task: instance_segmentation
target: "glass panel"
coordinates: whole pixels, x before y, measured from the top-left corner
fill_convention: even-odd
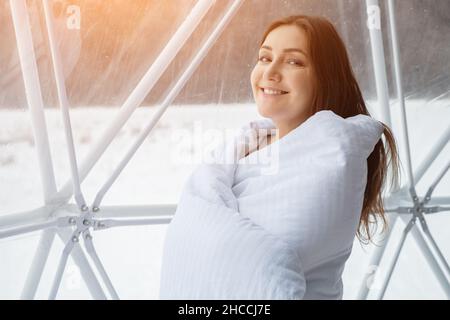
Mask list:
[[[17,48],[14,28],[9,5],[9,1],[0,1],[0,67],[2,71],[0,75],[0,110],[0,216],[33,209],[43,204],[43,192],[37,157],[34,134],[25,94],[24,85]]]
[[[177,202],[185,180],[201,155],[218,134],[223,137],[258,116],[250,84],[250,74],[257,59],[259,40],[270,21],[289,15],[304,14],[326,16],[334,24],[346,44],[353,69],[371,113],[378,117],[378,105],[365,1],[356,0],[320,0],[312,1],[246,0],[155,128],[104,198],[103,205],[135,205]],[[54,20],[56,40],[60,51],[79,167],[93,150],[105,131],[119,114],[122,106],[198,1],[137,0],[133,1],[54,0],[49,2]],[[450,5],[447,0],[419,1],[396,1],[398,34],[413,165],[417,167],[449,126],[450,32]],[[0,1],[0,86],[0,196],[0,215],[34,209],[42,204],[42,188],[13,25],[8,1]],[[89,204],[181,76],[233,1],[223,0],[215,3],[138,108],[132,115],[83,183],[82,190]],[[98,252],[121,296],[125,298],[156,298],[161,247],[166,226],[124,228],[93,233]],[[59,189],[71,181],[63,123],[61,119],[42,1],[28,0],[27,4],[57,185]],[[424,271],[427,265],[406,263],[412,258],[421,254],[412,242],[406,246],[389,297],[422,298],[422,293],[432,290],[433,294],[425,297],[442,297],[432,273]],[[13,274],[0,291],[0,297],[18,297],[39,238],[37,233],[27,239],[27,249],[15,251],[17,239],[0,241],[1,259],[6,258],[7,264],[0,264],[0,275]],[[386,2],[381,1],[382,30],[394,130],[401,150],[405,147],[400,136],[400,116],[396,90]],[[368,263],[372,246],[365,251],[356,242],[344,274],[345,298],[355,298]],[[90,298],[87,288],[79,278],[74,262],[69,260],[68,272],[64,276],[59,298]],[[57,237],[37,297],[47,298],[63,245]],[[418,185],[418,192],[422,195],[448,162],[450,149],[448,145],[437,158]],[[444,215],[434,215],[428,221],[445,256],[450,256],[449,238],[443,228],[446,224]],[[448,197],[450,179],[447,173],[433,194]],[[423,282],[410,282],[407,275],[423,274]],[[392,236],[398,240],[398,229]],[[387,255],[392,254],[392,248],[387,248]],[[130,291],[130,282],[136,290]]]
[[[42,232],[35,232],[3,239],[0,239],[0,299],[19,299],[21,296],[37,247],[42,234]]]

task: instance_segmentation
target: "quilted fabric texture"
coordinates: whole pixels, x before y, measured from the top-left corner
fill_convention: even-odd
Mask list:
[[[282,138],[258,150],[254,149],[255,141],[261,142],[260,128],[268,129],[275,128],[270,120],[264,119],[255,121],[244,127],[233,144],[238,148],[239,160],[235,163],[223,163],[203,164],[197,167],[186,183],[173,220],[169,226],[164,247],[160,288],[160,298],[165,299],[342,299],[342,287],[341,277],[345,263],[351,251],[360,216],[367,175],[367,158],[380,138],[383,130],[382,124],[364,114],[344,119],[329,111],[320,111]],[[215,154],[216,158],[228,158],[232,148],[221,146]],[[241,149],[250,146],[251,152],[247,157]]]

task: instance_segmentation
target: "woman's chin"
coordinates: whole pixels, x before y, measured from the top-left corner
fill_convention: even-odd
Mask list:
[[[267,107],[260,106],[258,105],[257,109],[259,114],[263,117],[268,118],[273,118],[274,116],[274,111]]]

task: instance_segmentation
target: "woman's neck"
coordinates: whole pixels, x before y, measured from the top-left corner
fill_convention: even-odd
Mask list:
[[[274,123],[277,129],[276,140],[283,138],[286,135],[291,131],[295,129],[300,125],[307,119],[303,118],[300,118],[302,119],[295,119],[288,121],[281,121],[273,120]]]

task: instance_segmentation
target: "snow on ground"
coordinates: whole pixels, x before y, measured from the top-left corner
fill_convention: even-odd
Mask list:
[[[176,203],[184,181],[196,164],[202,151],[213,142],[212,137],[222,134],[232,134],[234,130],[258,115],[253,105],[235,105],[224,107],[170,107],[103,200],[103,205],[124,205]],[[166,225],[118,228],[95,232],[94,241],[98,252],[121,298],[128,299],[157,299],[161,256]],[[17,212],[27,211],[42,205],[42,190],[29,114],[24,111],[0,110],[0,216]],[[414,241],[410,238],[406,243],[386,295],[387,299],[445,299],[443,292]],[[0,240],[0,299],[18,298],[22,288],[40,236],[39,232]],[[450,109],[447,104],[426,105],[420,101],[407,104],[410,137],[413,157],[413,166],[417,166],[449,123]],[[94,199],[97,190],[101,187],[132,142],[155,112],[154,108],[138,108],[83,183],[81,188],[89,204]],[[118,112],[117,108],[98,108],[71,109],[71,117],[78,163],[82,163],[99,137]],[[373,246],[362,247],[355,239],[353,251],[344,271],[344,299],[354,299],[364,274],[369,271],[373,294],[368,298],[375,298],[380,286],[380,278],[388,264],[383,262],[379,268],[368,265]],[[46,113],[47,126],[58,189],[65,184],[69,176],[69,165],[61,116],[58,110],[48,109]],[[58,297],[64,299],[90,299],[89,294],[73,261],[69,260]],[[445,256],[450,258],[450,235],[447,231],[450,221],[449,213],[441,213],[428,217],[429,225]],[[45,299],[48,295],[63,245],[58,237],[52,248],[36,297]],[[418,185],[419,194],[424,194],[428,185],[450,157],[450,146],[447,146]],[[400,222],[393,228],[392,241],[387,247],[386,258],[391,257],[404,225]],[[436,196],[449,196],[450,180],[448,174],[435,191]],[[393,129],[399,133],[399,119],[398,106],[394,106]]]

